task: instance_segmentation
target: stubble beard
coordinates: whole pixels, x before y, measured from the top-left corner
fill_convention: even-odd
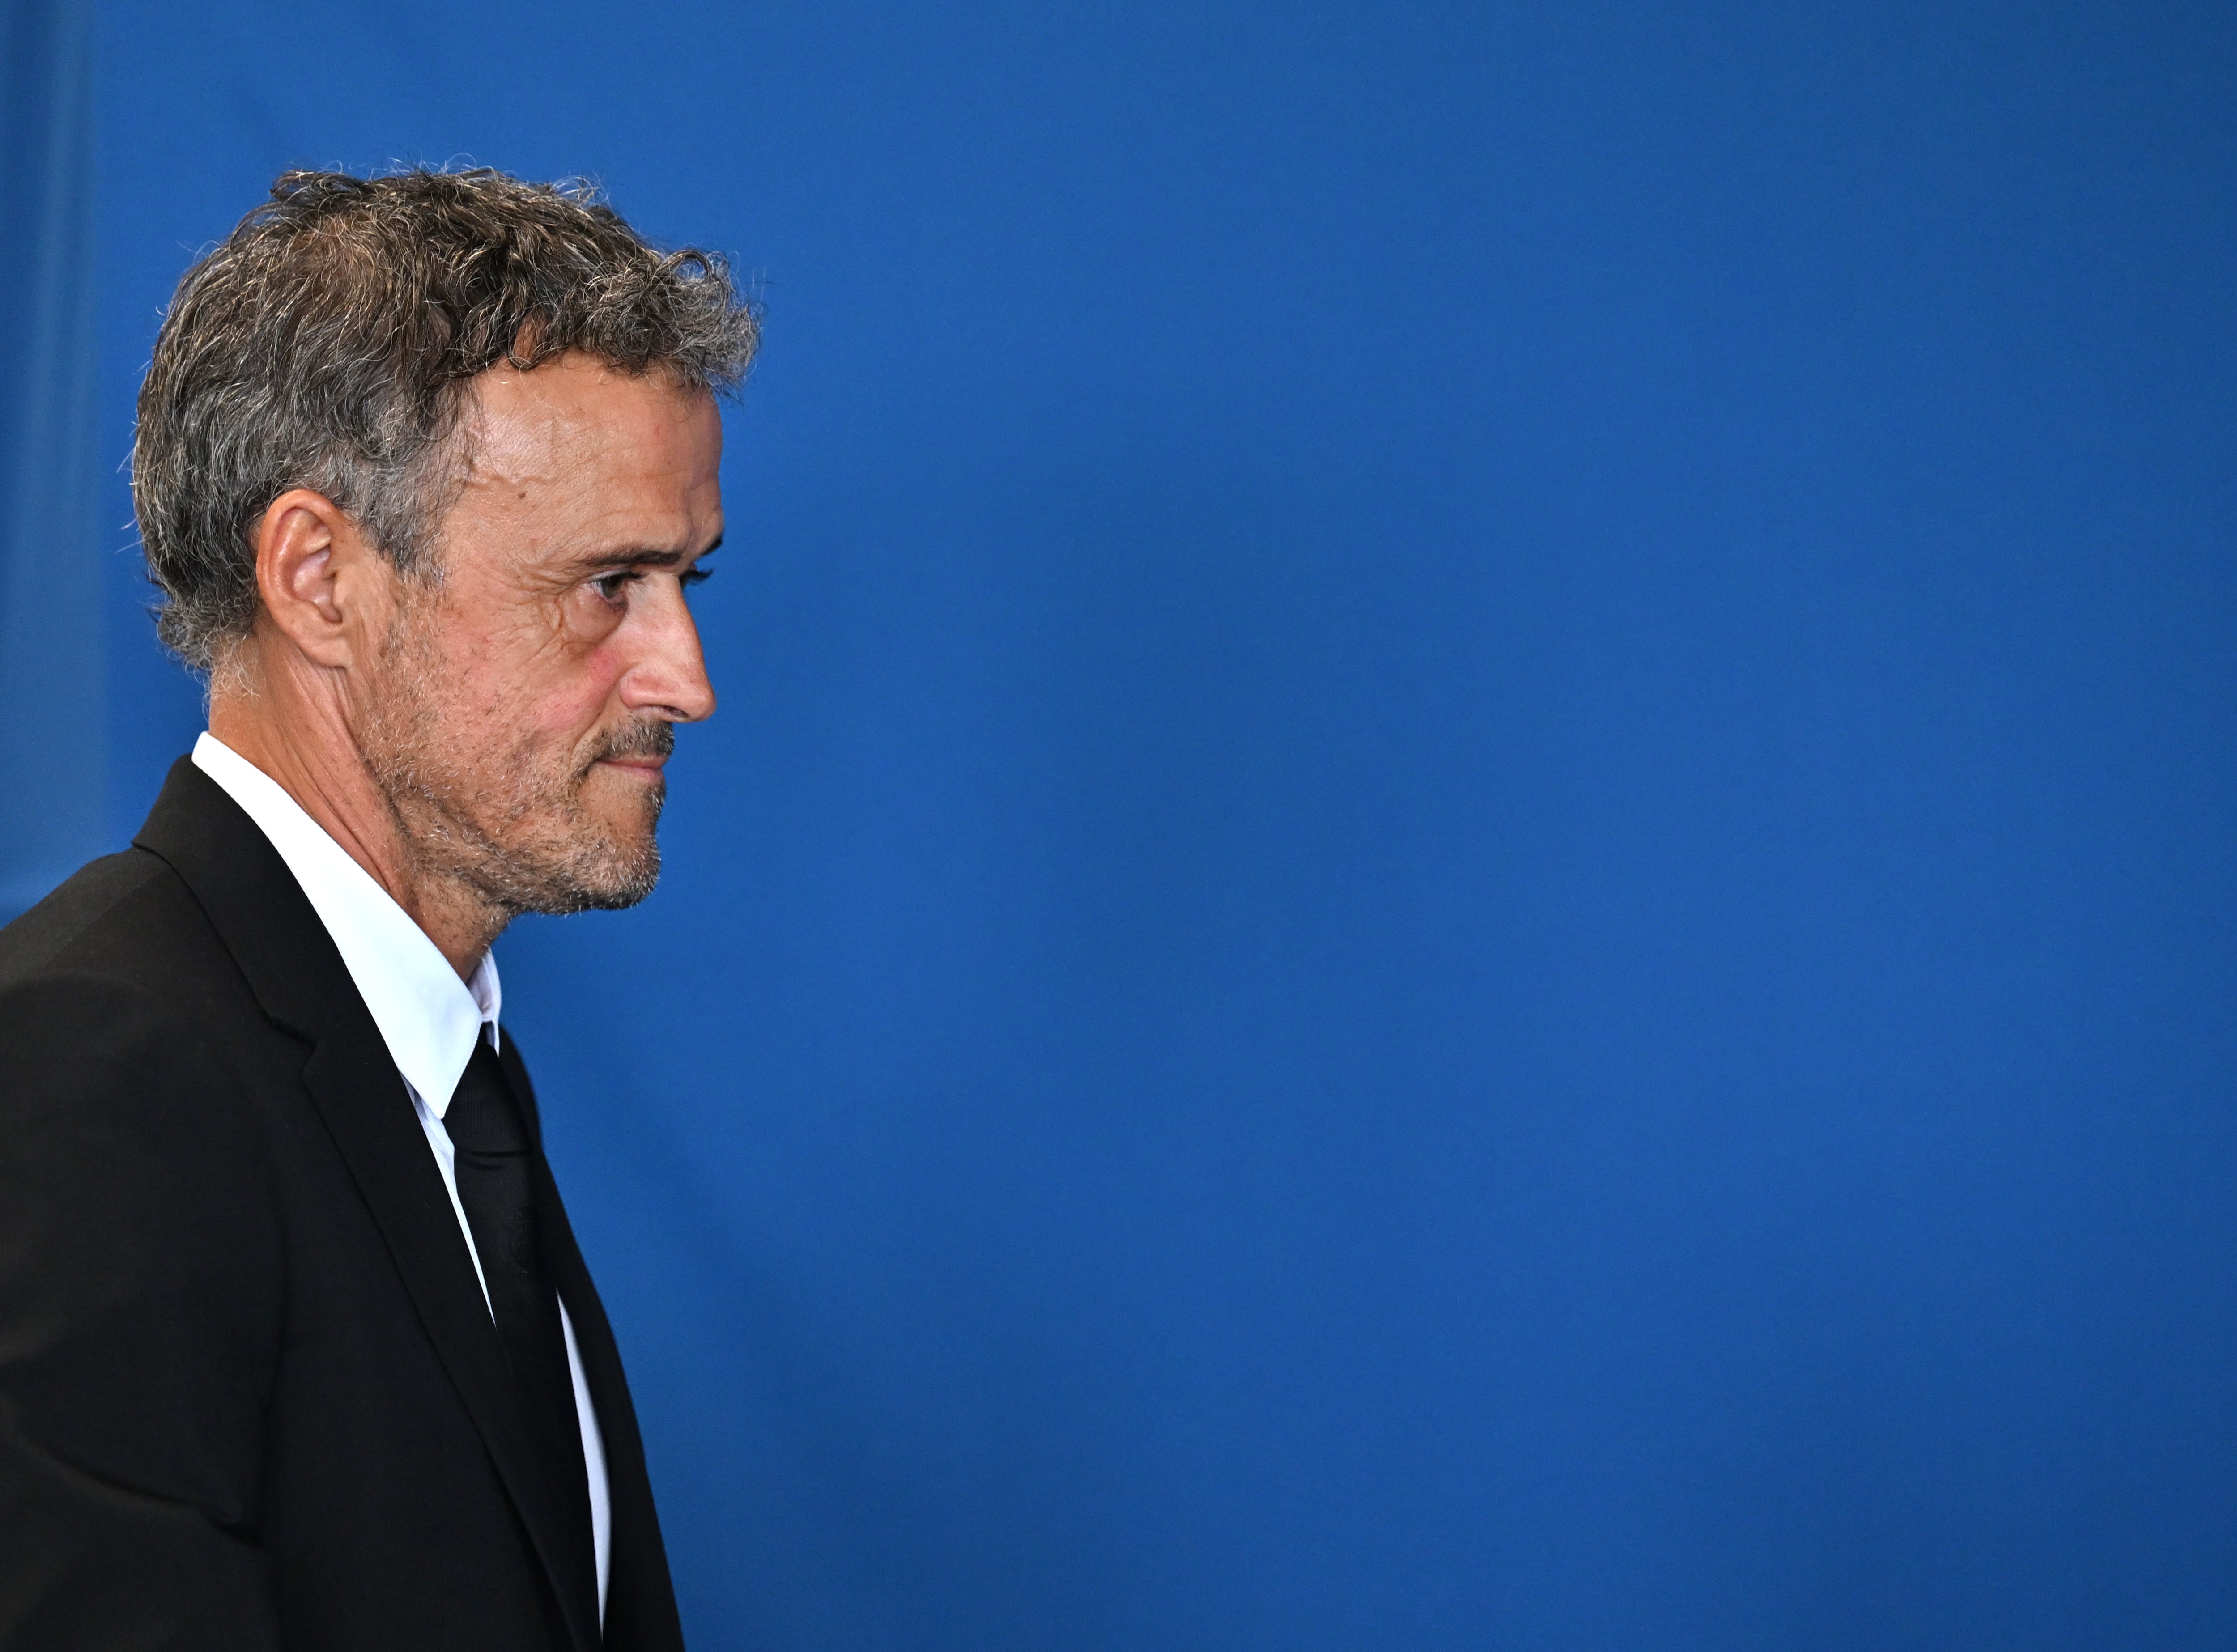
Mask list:
[[[601,732],[584,751],[553,757],[525,729],[509,746],[468,730],[445,689],[456,684],[435,643],[432,617],[411,602],[390,627],[372,690],[358,710],[360,748],[419,872],[462,885],[504,918],[527,912],[557,915],[635,906],[651,892],[661,870],[656,829],[664,800],[664,779],[643,787],[640,829],[623,832],[584,806],[582,793],[597,762],[610,758],[669,754],[674,744],[673,727],[665,721],[633,721]]]

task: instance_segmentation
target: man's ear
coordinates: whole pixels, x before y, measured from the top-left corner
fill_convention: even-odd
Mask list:
[[[337,669],[350,667],[372,615],[364,610],[379,602],[386,566],[352,518],[323,494],[298,488],[280,495],[266,510],[257,526],[255,576],[264,617],[312,662]]]

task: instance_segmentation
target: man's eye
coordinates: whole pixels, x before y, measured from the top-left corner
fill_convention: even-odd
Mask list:
[[[712,577],[716,570],[710,568],[695,567],[679,576],[679,582],[687,589],[703,583]]]
[[[618,605],[622,603],[628,585],[637,576],[624,571],[602,576],[591,582],[601,598],[611,604]]]

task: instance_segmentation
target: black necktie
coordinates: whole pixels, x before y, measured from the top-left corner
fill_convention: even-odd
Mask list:
[[[479,1039],[442,1122],[453,1144],[458,1192],[473,1236],[492,1311],[512,1371],[522,1416],[548,1469],[561,1506],[553,1511],[583,1560],[590,1559],[591,1539],[586,1471],[556,1289],[541,1258],[531,1166],[534,1149],[497,1056],[485,1035]]]

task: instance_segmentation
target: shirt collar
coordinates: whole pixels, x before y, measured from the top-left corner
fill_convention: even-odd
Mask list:
[[[191,760],[248,814],[287,865],[334,944],[402,1076],[439,1120],[443,1117],[485,1024],[496,1048],[502,994],[494,956],[485,952],[470,981],[462,981],[434,943],[379,885],[277,782],[206,731],[197,740]]]

